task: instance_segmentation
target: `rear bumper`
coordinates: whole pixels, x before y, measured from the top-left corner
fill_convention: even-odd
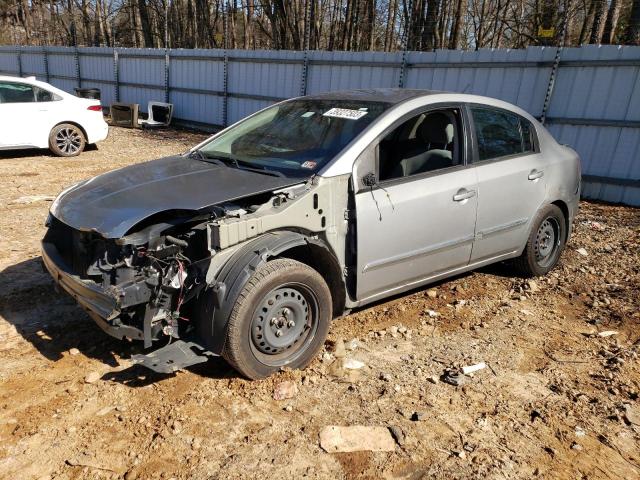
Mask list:
[[[109,127],[107,123],[102,119],[97,120],[86,127],[87,133],[87,144],[94,144],[101,141],[106,139],[108,135]]]
[[[42,242],[42,260],[44,266],[58,285],[75,299],[88,313],[100,328],[113,337],[120,339],[124,338],[143,339],[143,332],[132,326],[121,324],[118,317],[120,313],[117,296],[110,294],[97,285],[81,279],[76,275],[72,273],[61,257],[56,247],[52,243]]]

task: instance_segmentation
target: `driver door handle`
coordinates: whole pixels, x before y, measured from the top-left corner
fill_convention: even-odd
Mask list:
[[[529,173],[528,178],[528,180],[532,181],[540,178],[543,177],[545,171],[534,169]]]
[[[458,191],[453,197],[453,201],[457,202],[461,202],[468,199],[473,197],[477,194],[475,190],[468,190],[464,188],[462,188],[458,190]]]

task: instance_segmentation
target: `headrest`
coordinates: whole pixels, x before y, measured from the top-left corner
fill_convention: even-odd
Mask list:
[[[441,144],[445,146],[452,142],[454,134],[454,128],[449,117],[443,113],[439,112],[435,112],[427,115],[421,125],[420,125],[418,134],[424,142],[431,144]]]

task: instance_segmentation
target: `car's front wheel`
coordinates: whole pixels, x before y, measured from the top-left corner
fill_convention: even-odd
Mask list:
[[[73,124],[63,123],[55,126],[51,131],[49,137],[49,145],[50,149],[55,155],[63,157],[70,157],[78,155],[85,149],[86,141],[84,134],[80,128]]]
[[[242,290],[230,315],[224,349],[222,355],[241,374],[251,379],[265,378],[284,367],[295,369],[307,366],[322,347],[327,334],[331,318],[332,306],[331,293],[326,283],[317,271],[307,265],[291,259],[276,259],[265,264],[254,273]]]
[[[567,239],[567,229],[565,216],[560,208],[555,205],[547,205],[539,211],[532,224],[532,228],[522,255],[514,260],[514,265],[520,274],[527,277],[544,275],[553,269],[557,264],[564,249]]]

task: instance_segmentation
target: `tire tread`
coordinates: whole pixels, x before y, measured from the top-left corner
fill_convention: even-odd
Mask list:
[[[252,379],[261,378],[256,373],[242,353],[241,344],[244,338],[243,333],[245,327],[242,316],[242,310],[246,303],[250,303],[253,299],[251,298],[254,291],[259,288],[261,284],[272,276],[285,271],[289,272],[293,269],[300,270],[317,275],[322,279],[317,272],[306,264],[290,259],[283,258],[270,261],[258,268],[247,282],[238,296],[229,318],[224,346],[221,355],[233,368],[246,377]]]

